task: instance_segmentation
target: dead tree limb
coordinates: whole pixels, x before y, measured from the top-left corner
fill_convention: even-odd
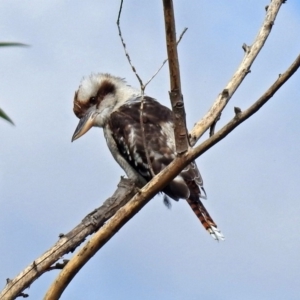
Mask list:
[[[171,90],[169,93],[173,112],[174,130],[176,150],[177,154],[181,154],[188,150],[189,145],[188,141],[186,125],[186,117],[184,105],[183,97],[181,89],[180,72],[178,56],[177,49],[175,20],[173,4],[173,0],[163,0],[165,27],[167,49],[169,64],[170,80],[170,84]]]
[[[191,148],[185,153],[177,158],[169,165],[157,175],[134,196],[128,203],[118,210],[114,216],[100,229],[95,234],[86,244],[83,248],[78,251],[61,272],[49,289],[44,299],[47,300],[59,299],[64,290],[77,273],[94,254],[119,231],[131,218],[149,202],[151,198],[166,186],[182,169],[225,137],[239,125],[259,110],[299,68],[300,64],[300,54],[293,63],[255,103],[243,112],[238,111],[230,122],[208,139],[195,148]]]
[[[240,65],[235,73],[231,79],[221,93],[220,93],[210,109],[204,117],[200,121],[196,123],[190,134],[190,143],[192,146],[196,144],[199,139],[214,122],[218,117],[229,101],[234,93],[246,76],[250,71],[251,66],[264,44],[266,40],[269,35],[274,24],[275,19],[280,8],[283,0],[272,0],[267,10],[266,16],[261,28],[252,45],[252,46],[243,47],[245,51],[245,55]]]
[[[66,254],[75,250],[86,238],[88,236],[94,233],[100,227],[121,207],[130,200],[137,191],[134,184],[129,180],[122,177],[117,189],[112,196],[105,201],[102,206],[92,212],[85,217],[79,225],[78,225],[67,234],[60,234],[60,238],[57,243],[27,267],[12,280],[8,280],[7,284],[0,294],[0,300],[6,300],[15,299],[18,295],[28,287],[38,278],[47,271]]]

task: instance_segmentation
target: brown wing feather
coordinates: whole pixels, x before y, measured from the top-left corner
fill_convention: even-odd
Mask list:
[[[152,176],[148,166],[148,162],[145,151],[145,147],[142,136],[142,130],[140,122],[140,98],[138,99],[133,99],[120,107],[112,113],[108,122],[119,150],[130,165],[142,175],[147,181],[151,180]],[[173,119],[172,112],[166,107],[149,97],[144,97],[143,114],[143,126],[148,154],[151,164],[152,169],[156,175],[175,159],[175,149],[173,131]],[[199,171],[195,162],[191,162],[169,185],[164,188],[163,192],[175,200],[182,198],[186,199],[193,210],[207,231],[216,239],[222,239],[222,235],[200,200],[203,187],[203,181]]]
[[[148,180],[152,178],[149,169],[142,137],[142,131],[140,121],[140,101],[130,101],[122,106],[116,111],[111,114],[109,121],[109,125],[113,133],[113,136],[121,152],[132,167],[138,170],[138,172]],[[163,123],[172,122],[172,115],[171,111],[150,97],[145,97],[144,101],[143,116],[143,123],[146,145],[152,168],[156,175],[175,158],[174,150],[172,146],[168,141],[168,138],[161,125]]]

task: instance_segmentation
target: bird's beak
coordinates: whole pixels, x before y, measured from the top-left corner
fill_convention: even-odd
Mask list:
[[[97,114],[94,109],[89,109],[86,113],[80,120],[78,125],[74,133],[72,138],[72,142],[77,139],[79,138],[87,132],[94,124],[95,116],[96,118]]]

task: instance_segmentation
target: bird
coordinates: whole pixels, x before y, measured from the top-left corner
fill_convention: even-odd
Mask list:
[[[80,120],[72,138],[72,142],[82,136],[93,127],[103,128],[104,135],[108,147],[113,157],[124,171],[129,179],[133,180],[138,186],[143,186],[175,159],[176,151],[173,125],[173,115],[171,110],[159,103],[156,99],[143,94],[140,90],[128,85],[124,78],[114,76],[108,73],[92,73],[91,75],[83,78],[74,96],[73,111]],[[195,161],[193,161],[188,165],[161,191],[166,195],[174,200],[185,199],[209,234],[217,241],[224,240],[224,236],[215,223],[204,206],[200,199],[206,198],[203,181]]]

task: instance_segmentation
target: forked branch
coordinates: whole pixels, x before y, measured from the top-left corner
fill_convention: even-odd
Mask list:
[[[185,153],[177,158],[169,165],[157,175],[132,198],[128,203],[118,210],[114,216],[101,228],[95,234],[86,244],[70,261],[61,272],[56,280],[49,289],[44,300],[58,299],[72,279],[82,267],[106,242],[110,240],[119,229],[124,225],[145,205],[149,202],[151,198],[161,190],[185,167],[191,162],[209,149],[226,136],[238,126],[261,108],[298,69],[300,65],[300,54],[290,67],[274,83],[255,103],[244,112],[238,111],[231,121],[211,137],[198,146],[190,149]]]
[[[246,76],[250,71],[251,66],[264,44],[269,35],[274,24],[275,19],[283,1],[281,0],[272,0],[267,10],[265,19],[260,30],[253,43],[252,46],[244,46],[245,55],[240,65],[235,73],[231,79],[217,98],[210,109],[204,117],[200,121],[196,123],[190,134],[190,144],[193,146],[213,123],[214,123],[229,101],[234,93]]]

